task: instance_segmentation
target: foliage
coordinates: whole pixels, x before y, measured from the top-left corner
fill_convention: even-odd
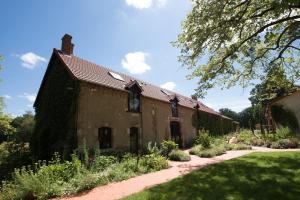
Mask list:
[[[255,105],[269,101],[277,97],[287,95],[293,92],[297,89],[297,86],[295,86],[293,80],[287,79],[287,78],[282,67],[274,67],[269,70],[266,79],[262,80],[262,82],[256,85],[255,86],[250,92],[250,96],[249,100],[251,101],[252,105]]]
[[[102,170],[106,169],[113,164],[117,162],[117,158],[113,156],[108,156],[98,155],[100,156],[95,156],[95,158],[92,162],[91,167],[90,166],[91,171],[104,171]]]
[[[233,119],[233,120],[238,122],[239,121],[239,117],[238,113],[235,113],[237,112],[230,110],[232,109],[225,108],[221,108],[220,110],[219,108],[219,113],[232,119]]]
[[[29,111],[24,114],[22,115],[24,116],[19,116],[13,119],[11,123],[12,127],[13,127],[17,130],[16,131],[13,137],[16,142],[20,143],[25,142],[29,142],[34,129],[34,124],[35,124],[34,120],[34,116],[32,112]]]
[[[232,121],[221,117],[217,115],[213,115],[205,112],[199,111],[195,111],[192,116],[192,125],[198,130],[199,130],[203,129],[208,131],[213,135],[220,135],[227,134],[231,132],[236,130],[236,126]]]
[[[205,149],[201,146],[203,145],[196,145],[190,149],[189,153],[192,155],[197,155],[197,153]]]
[[[168,163],[166,159],[162,156],[155,154],[148,154],[143,157],[142,158],[140,162],[141,165],[146,168],[146,172],[148,172],[157,171],[168,167]]]
[[[275,105],[271,107],[271,111],[272,117],[279,126],[289,127],[292,131],[296,131],[299,130],[299,126],[297,120],[297,119],[293,112],[290,111],[285,109],[281,106],[279,106]]]
[[[193,0],[193,7],[182,25],[182,31],[174,45],[182,50],[179,60],[184,65],[193,70],[189,78],[199,77],[198,87],[196,90],[198,96],[203,96],[207,90],[212,88],[217,85],[223,88],[228,88],[238,84],[244,87],[248,86],[254,80],[265,78],[272,67],[283,67],[285,73],[288,79],[293,80],[299,79],[299,56],[300,50],[298,46],[300,36],[299,23],[300,15],[299,11],[300,5],[299,1],[291,0],[284,1],[270,0],[266,1],[254,0],[220,1],[218,0]],[[204,59],[205,55],[209,57]]]
[[[175,161],[190,161],[191,159],[189,155],[185,152],[180,150],[172,150],[169,155],[169,159]]]
[[[153,146],[152,143],[153,142],[149,142],[147,145],[147,153],[150,154],[161,154],[161,150],[160,149],[155,142]]]
[[[251,128],[250,126],[254,127],[256,123],[257,124],[265,121],[263,114],[262,116],[263,110],[261,104],[259,104],[251,107],[249,107],[240,112],[239,115],[240,121],[239,119],[240,125],[241,127],[246,128]]]
[[[14,142],[4,142],[0,144],[0,182],[5,179],[9,179],[11,175],[15,168],[19,168],[26,165],[31,164],[30,154],[28,142],[27,144],[18,144]]]
[[[41,89],[37,97],[35,104],[35,128],[31,138],[30,145],[33,155],[37,159],[50,159],[54,152],[59,152],[65,158],[69,158],[73,150],[77,148],[76,124],[76,115],[78,90],[78,84],[75,80],[71,78],[67,70],[61,65],[63,64],[54,55],[50,62],[42,84]]]
[[[197,138],[195,140],[195,144],[200,145],[204,148],[209,148],[211,144],[211,136],[210,136],[208,131],[202,130],[203,131],[199,131]]]
[[[54,197],[68,195],[92,188],[98,185],[106,184],[110,182],[123,180],[138,175],[163,169],[168,167],[168,161],[163,157],[156,154],[150,154],[140,157],[136,157],[129,154],[124,155],[120,161],[114,156],[106,156],[96,153],[94,156],[93,161],[87,165],[79,160],[77,156],[73,155],[71,161],[62,161],[56,153],[51,162],[41,161],[37,162],[33,167],[24,167],[20,170],[16,170],[12,180],[4,182],[1,189],[0,198],[4,200],[25,199],[48,199]]]
[[[177,145],[174,141],[170,140],[164,140],[161,144],[161,154],[166,157],[168,157],[169,154],[172,150],[177,149],[178,149],[178,143]]]
[[[300,176],[299,172],[300,160],[300,156],[299,152],[277,152],[275,153],[253,153],[249,155],[215,164],[205,167],[181,177],[175,179],[166,183],[147,189],[143,191],[124,198],[123,200],[160,200],[179,199],[183,200],[198,199],[212,200],[219,199],[250,199],[254,200],[269,199],[279,199],[290,200],[299,199],[300,191],[299,193]]]
[[[13,135],[14,135],[15,131],[16,131],[14,127],[11,126],[12,118],[10,116],[6,115],[0,115],[0,143],[7,140],[8,139]]]
[[[217,147],[213,147],[206,149],[198,151],[193,151],[193,153],[196,153],[194,154],[200,157],[209,158],[224,154],[226,152],[226,148],[223,146],[215,146]]]
[[[280,139],[276,141],[271,143],[271,148],[278,149],[284,149],[293,148],[297,148],[299,145],[298,139],[294,138],[291,138],[287,139]]]

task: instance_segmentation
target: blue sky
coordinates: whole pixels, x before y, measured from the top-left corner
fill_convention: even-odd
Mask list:
[[[111,68],[116,71],[128,74],[156,85],[161,85],[187,96],[193,95],[197,80],[187,80],[186,76],[189,72],[178,63],[177,58],[180,52],[169,43],[175,41],[180,29],[180,24],[191,8],[189,0],[115,0],[111,1],[87,0],[51,0],[46,1],[34,0],[29,1],[3,0],[1,4],[1,21],[0,54],[6,58],[1,63],[4,67],[4,71],[0,75],[2,81],[0,87],[0,95],[5,97],[6,112],[14,116],[23,114],[26,110],[31,110],[53,48],[60,48],[62,36],[66,33],[72,34],[75,46],[73,54],[88,60]],[[221,90],[217,88],[209,91],[207,96],[202,101],[216,110],[223,107],[228,107],[238,112],[251,104],[248,100],[249,90],[236,87],[229,90]]]

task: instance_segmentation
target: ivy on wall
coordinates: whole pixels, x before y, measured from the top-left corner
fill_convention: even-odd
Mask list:
[[[296,117],[293,112],[290,111],[283,108],[283,106],[281,106],[275,105],[271,107],[271,113],[272,117],[276,123],[276,124],[281,126],[288,127],[293,131],[296,131],[296,133],[299,129],[299,125]]]
[[[215,135],[219,135],[226,134],[232,132],[236,130],[236,125],[230,120],[222,118],[219,116],[200,111],[195,111],[192,117],[192,125],[198,130],[204,129],[210,132],[210,134]]]
[[[76,115],[77,99],[79,91],[78,82],[71,77],[67,70],[56,56],[53,56],[51,60],[45,76],[45,80],[41,87],[41,90],[35,105],[35,110],[36,114],[35,117],[36,123],[34,132],[31,141],[31,149],[33,154],[36,159],[47,159],[51,158],[54,152],[59,152],[64,158],[68,158],[74,149],[77,148],[76,121],[77,117]]]

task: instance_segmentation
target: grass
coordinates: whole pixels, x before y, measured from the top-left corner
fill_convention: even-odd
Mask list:
[[[273,152],[271,153],[253,153],[249,155],[209,166],[193,172],[189,174],[171,181],[143,191],[127,197],[122,200],[128,200],[149,199],[153,200],[157,199],[161,200],[174,199],[187,200],[192,199],[207,200],[224,199],[229,200],[236,199],[267,200],[271,199],[282,200],[290,200],[299,199],[300,195],[300,152]]]

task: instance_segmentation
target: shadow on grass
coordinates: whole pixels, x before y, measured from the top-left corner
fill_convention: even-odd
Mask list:
[[[284,200],[300,199],[300,152],[285,152],[283,153],[254,153],[250,155],[209,166],[169,182],[146,190],[129,197],[125,199],[178,199],[183,200],[202,199],[206,200],[215,199],[246,199],[261,200],[265,199]]]

